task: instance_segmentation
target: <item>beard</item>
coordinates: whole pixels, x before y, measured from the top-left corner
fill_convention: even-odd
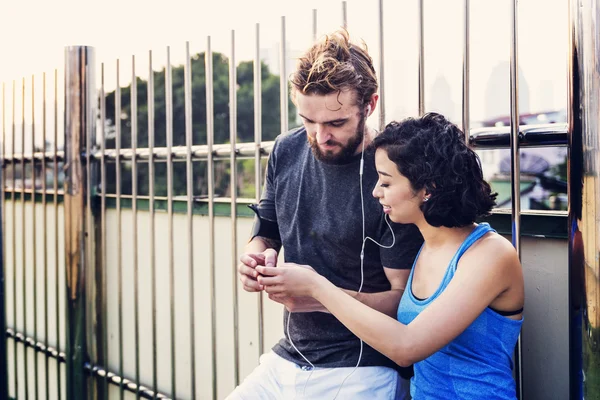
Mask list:
[[[323,151],[319,146],[316,139],[307,135],[309,144],[314,155],[318,160],[329,164],[340,165],[347,164],[353,161],[357,149],[362,142],[364,134],[366,117],[362,112],[354,136],[351,137],[345,145],[339,142],[331,140],[327,141],[326,144],[339,147],[341,150],[336,153],[330,150]]]

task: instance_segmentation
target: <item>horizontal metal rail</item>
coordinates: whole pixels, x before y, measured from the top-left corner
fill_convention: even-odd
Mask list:
[[[557,124],[547,124],[525,125],[519,126],[519,148],[526,147],[532,148],[535,147],[549,147],[568,146],[567,128],[567,124]],[[504,127],[493,127],[470,129],[471,136],[470,141],[471,146],[478,149],[493,149],[510,148],[510,141],[511,129],[509,125]]]
[[[151,152],[149,148],[138,148],[135,152],[131,149],[122,149],[118,151],[114,149],[106,149],[104,152],[104,159],[108,161],[115,161],[120,154],[120,159],[125,161],[134,159],[134,153],[137,160],[149,160]],[[235,151],[238,158],[254,158],[256,147],[255,143],[238,143],[236,147]],[[229,160],[231,153],[231,144],[213,145],[213,160]],[[195,145],[191,148],[193,161],[206,161],[208,158],[208,147],[205,145]],[[4,159],[4,164],[20,163],[23,158],[27,164],[32,161],[32,152],[23,154],[7,155]],[[171,147],[172,157],[173,161],[186,161],[187,157],[187,150],[186,146]],[[154,161],[167,161],[168,157],[168,152],[166,147],[155,147],[152,152],[154,156]],[[33,157],[36,161],[40,160],[53,161],[54,152],[35,152]],[[271,141],[261,143],[261,155],[265,156],[269,155],[275,142]],[[92,153],[93,158],[99,160],[103,157],[101,151],[97,150]],[[57,156],[58,162],[64,162],[64,151],[58,151]]]
[[[140,397],[147,399],[170,399],[170,397],[166,395],[158,393],[155,394],[152,390],[142,385],[138,385],[134,382],[126,378],[123,378],[111,372],[108,372],[102,368],[97,366],[91,367],[89,363],[85,365],[88,372],[96,376],[104,378],[111,384],[121,387],[122,386],[125,391],[135,394],[139,394]]]
[[[19,154],[15,153],[14,155],[9,154],[4,157],[3,161],[6,165],[14,163],[20,163],[23,158],[26,163],[30,163],[32,159],[32,153],[25,153]],[[33,157],[36,162],[39,161],[54,162],[54,158],[55,154],[53,151],[49,151],[45,152],[37,152],[33,153]],[[62,151],[57,151],[56,156],[57,162],[64,162],[64,151],[60,150]]]
[[[35,191],[30,188],[27,188],[24,190],[17,186],[16,188],[9,187],[5,187],[4,190],[5,193],[14,193],[18,195],[24,194],[30,196],[33,194],[40,195],[44,194],[49,196],[55,194],[58,196],[64,196],[64,190],[60,189],[56,191],[54,190],[48,190],[44,191],[42,187],[42,189],[35,188],[37,189]],[[5,183],[6,185],[6,180]],[[12,181],[7,181],[10,182]]]
[[[567,124],[541,124],[539,125],[520,125],[519,147],[554,147],[567,145]],[[478,149],[491,149],[510,148],[510,126],[505,127],[491,127],[471,129],[471,145]],[[115,161],[120,154],[120,159],[125,161],[134,159],[134,153],[137,160],[149,160],[151,152],[148,148],[138,148],[135,152],[131,149],[122,149],[118,151],[114,149],[105,150],[104,157],[106,161]],[[251,158],[255,157],[256,143],[236,143],[235,150],[237,158]],[[231,155],[231,144],[226,144],[213,145],[212,155],[214,160],[229,160]],[[208,157],[208,147],[204,145],[194,145],[192,149],[192,161],[206,161]],[[173,161],[187,161],[187,149],[185,145],[171,148]],[[32,153],[26,153],[21,155],[17,154],[13,156],[7,155],[4,159],[5,164],[19,163],[23,160],[31,163]],[[153,149],[154,161],[167,161],[168,152],[166,147],[157,147]],[[53,161],[54,152],[35,152],[33,156],[35,160]],[[269,155],[274,145],[273,141],[261,142],[261,154],[265,156]],[[93,159],[102,159],[102,151],[93,151]],[[59,151],[56,156],[59,162],[64,161],[64,151]]]
[[[565,217],[568,215],[567,211],[553,210],[522,210],[520,214],[525,215],[554,216]],[[214,197],[213,203],[228,204],[232,203],[232,198],[227,196],[222,197]],[[236,197],[236,204],[251,204],[256,202],[256,199],[252,198],[248,198]],[[494,208],[491,214],[511,214],[511,208]],[[206,203],[210,202],[207,196],[194,196],[193,201],[198,204]],[[174,196],[172,201],[182,203],[187,202],[187,198],[184,194],[180,196]],[[165,196],[152,196],[155,202],[165,201],[166,203],[167,197]],[[149,201],[151,196],[137,195],[137,200]],[[132,200],[133,195],[121,194],[120,198]],[[116,198],[116,194],[106,194],[106,198]],[[8,187],[5,192],[10,193],[12,190]],[[59,195],[63,193],[60,191]]]
[[[46,345],[40,342],[37,342],[32,338],[24,335],[11,329],[6,329],[6,337],[12,339],[18,343],[23,343],[27,347],[34,349],[37,353],[43,353],[51,357],[59,360],[64,363],[66,363],[66,353],[57,351],[55,348]]]
[[[539,210],[535,209],[529,210],[521,210],[522,215],[532,216],[547,217],[565,217],[569,214],[567,211],[555,210]],[[492,211],[493,214],[504,214],[511,215],[511,208],[494,208]]]
[[[34,349],[38,353],[45,354],[66,364],[66,353],[58,351],[52,347],[36,341],[32,338],[24,335],[11,329],[6,329],[6,337],[16,341],[18,343],[23,343],[25,347]],[[99,377],[106,378],[111,383],[119,387],[122,381],[125,390],[132,393],[138,393],[138,385],[130,380],[97,366],[92,367],[88,362],[85,369],[89,373]],[[139,385],[139,391],[140,397],[148,399],[170,399],[167,395],[157,393],[156,396],[152,390],[142,385]]]

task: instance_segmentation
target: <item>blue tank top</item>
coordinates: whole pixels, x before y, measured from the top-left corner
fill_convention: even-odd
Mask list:
[[[450,343],[432,355],[414,365],[414,376],[411,381],[411,394],[414,400],[431,399],[484,399],[488,400],[499,399],[516,399],[515,383],[512,376],[512,357],[519,334],[523,319],[515,320],[502,316],[488,307],[473,322],[470,326]],[[441,294],[453,278],[459,259],[470,246],[487,233],[494,230],[485,222],[476,227],[460,246],[450,263],[440,285],[433,295],[424,300],[419,300],[412,294],[412,283],[414,270],[419,254],[415,260],[409,278],[407,286],[400,303],[397,314],[397,320],[404,324],[409,324],[432,302]],[[483,261],[481,267],[486,267]]]

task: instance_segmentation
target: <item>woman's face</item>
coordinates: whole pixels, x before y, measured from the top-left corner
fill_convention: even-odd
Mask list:
[[[424,217],[420,209],[425,193],[425,189],[415,192],[412,187],[409,180],[399,172],[395,163],[389,159],[386,150],[380,148],[376,150],[375,159],[376,168],[378,172],[379,178],[372,194],[382,204],[384,213],[388,214],[391,221],[398,223],[414,223]]]

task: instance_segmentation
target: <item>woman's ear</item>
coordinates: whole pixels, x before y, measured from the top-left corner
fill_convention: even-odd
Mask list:
[[[423,203],[428,201],[431,196],[431,195],[427,190],[426,188],[423,188],[415,192],[415,198],[419,200]]]

